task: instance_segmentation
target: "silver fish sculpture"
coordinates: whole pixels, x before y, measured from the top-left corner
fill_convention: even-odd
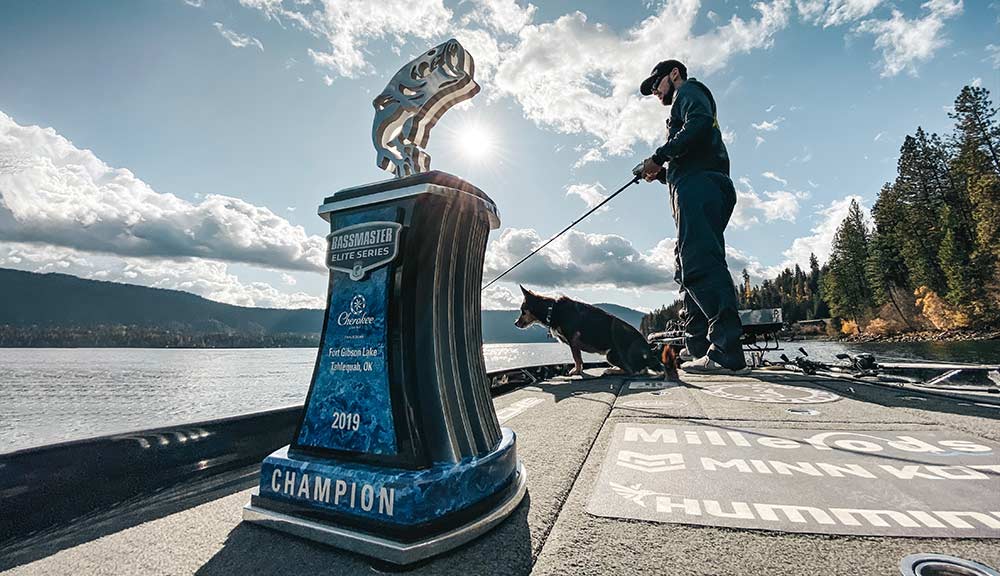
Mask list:
[[[453,106],[478,94],[481,88],[474,80],[474,59],[454,38],[431,49],[403,67],[395,74],[386,87],[373,101],[375,116],[372,132],[373,143],[377,153],[376,164],[382,169],[391,172],[398,178],[428,171],[430,167],[430,156],[423,150],[427,144],[431,130],[439,119]]]

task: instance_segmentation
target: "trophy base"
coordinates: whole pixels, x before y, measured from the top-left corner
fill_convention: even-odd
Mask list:
[[[440,532],[415,540],[397,539],[378,534],[371,530],[333,524],[321,518],[296,515],[295,511],[308,512],[304,507],[277,503],[260,497],[258,487],[253,490],[250,502],[243,508],[243,520],[397,565],[412,564],[444,553],[481,536],[503,521],[520,503],[526,492],[526,473],[522,464],[518,460],[515,474],[510,485],[496,495],[501,498],[489,502],[489,507],[470,520]]]

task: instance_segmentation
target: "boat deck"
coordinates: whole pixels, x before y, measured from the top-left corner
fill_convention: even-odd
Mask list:
[[[995,449],[987,454],[951,451],[956,466],[936,466],[942,477],[935,480],[925,468],[911,480],[885,481],[833,474],[779,473],[772,462],[741,471],[735,465],[687,478],[688,485],[670,483],[681,454],[690,469],[709,448],[741,449],[743,439],[784,438],[783,449],[810,434],[842,431],[893,436],[972,439],[994,447],[1000,440],[1000,405],[894,388],[779,372],[755,371],[751,377],[682,376],[683,383],[660,389],[663,383],[600,375],[602,370],[591,370],[587,379],[554,379],[518,389],[493,399],[500,419],[517,433],[517,448],[528,474],[528,495],[512,515],[489,535],[412,569],[413,574],[859,574],[898,574],[900,559],[914,553],[941,553],[1000,567],[1000,528],[990,528],[989,512],[1000,526],[1000,468]],[[4,562],[11,574],[370,574],[378,571],[369,560],[291,536],[241,522],[241,511],[256,480],[255,470],[245,470],[227,478],[138,501],[28,542]],[[730,513],[734,502],[754,502],[754,491],[794,480],[801,483],[802,494],[791,493],[789,503],[815,505],[809,498],[844,490],[879,510],[896,501],[900,510],[919,508],[924,490],[936,511],[949,492],[956,498],[954,510],[970,510],[958,502],[972,493],[985,517],[914,516],[921,524],[890,517],[860,519],[856,527],[835,514],[836,522],[814,522],[816,516],[797,522],[783,515],[772,530],[738,527],[740,514],[713,514],[690,480],[701,477],[716,479],[701,486]],[[921,465],[922,454],[878,461],[869,444],[856,444],[857,452],[841,448],[806,454],[804,445],[785,461],[820,460],[833,453],[875,471],[887,461],[899,471]],[[937,524],[955,535],[931,537],[887,535],[912,529],[915,536]],[[755,453],[747,446],[746,463],[774,457],[774,451]],[[672,429],[681,439],[670,444],[658,429]],[[765,516],[758,506],[746,521],[759,524]],[[981,474],[955,472],[970,461]],[[914,490],[896,493],[900,481]],[[736,491],[723,502],[718,492]]]

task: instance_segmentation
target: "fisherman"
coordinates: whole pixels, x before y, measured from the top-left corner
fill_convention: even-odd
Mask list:
[[[667,142],[643,163],[642,176],[647,181],[658,180],[669,185],[671,205],[678,236],[675,248],[675,278],[683,294],[686,356],[693,358],[682,365],[685,372],[714,374],[746,373],[747,369],[740,342],[742,328],[737,309],[736,289],[727,266],[723,234],[734,208],[736,200],[735,188],[729,176],[730,162],[718,122],[716,103],[708,88],[693,78],[688,79],[685,65],[675,59],[658,63],[640,88],[642,96],[656,95],[662,104],[671,108],[667,126]]]

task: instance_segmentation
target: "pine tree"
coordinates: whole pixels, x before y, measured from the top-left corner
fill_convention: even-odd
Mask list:
[[[901,257],[892,244],[891,238],[875,229],[870,236],[868,257],[865,270],[866,278],[872,291],[873,304],[880,306],[890,302],[909,329],[914,329],[912,322],[902,310],[895,294],[895,289],[906,286],[906,270]]]
[[[829,263],[829,272],[824,276],[821,288],[823,296],[828,303],[833,314],[853,320],[860,327],[865,314],[872,305],[872,293],[866,277],[865,270],[868,260],[868,230],[859,206],[853,199],[848,214],[836,232]]]
[[[953,145],[956,151],[953,168],[969,204],[975,224],[978,250],[995,262],[1000,256],[1000,123],[995,119],[998,111],[991,103],[988,90],[982,88],[965,86],[955,101],[954,110],[950,115],[957,123]],[[993,262],[984,262],[988,266]]]
[[[752,293],[751,290],[751,286],[750,275],[745,267],[742,271],[742,277],[741,302],[742,306],[745,308],[749,307]]]
[[[819,289],[820,266],[818,259],[814,253],[810,253],[809,262],[810,269],[809,278],[809,289],[812,294],[818,293]]]
[[[904,225],[907,208],[893,184],[886,183],[883,187],[872,209],[872,217],[874,226],[869,245],[869,257],[866,268],[866,276],[873,293],[873,299],[876,306],[890,302],[910,329],[914,328],[908,317],[902,312],[900,304],[896,296],[897,292],[911,293],[914,287],[910,285],[909,274],[901,248],[906,242],[908,231]]]
[[[974,313],[981,313],[977,305],[983,299],[980,269],[975,266],[978,256],[975,252],[974,239],[958,214],[949,208],[945,208],[943,216],[946,230],[939,254],[948,288],[946,300],[951,304]]]
[[[680,312],[683,307],[683,300],[675,300],[672,304],[658,308],[644,315],[640,323],[640,331],[645,335],[655,332],[664,331],[670,322],[679,322],[680,318]]]
[[[1000,174],[1000,126],[995,118],[999,110],[992,106],[988,90],[980,87],[965,86],[956,99],[953,112],[948,115],[956,121],[956,127],[960,138],[966,139],[975,148],[983,152],[991,164],[993,173]]]
[[[940,222],[940,214],[944,204],[942,185],[945,180],[941,172],[945,167],[933,157],[932,141],[919,126],[915,135],[906,137],[900,151],[900,158],[897,165],[898,175],[891,188],[897,196],[901,208],[896,215],[899,219],[895,221],[897,246],[910,274],[910,281],[915,287],[925,286],[940,294],[946,290],[946,283],[939,263],[938,252],[944,234]]]

